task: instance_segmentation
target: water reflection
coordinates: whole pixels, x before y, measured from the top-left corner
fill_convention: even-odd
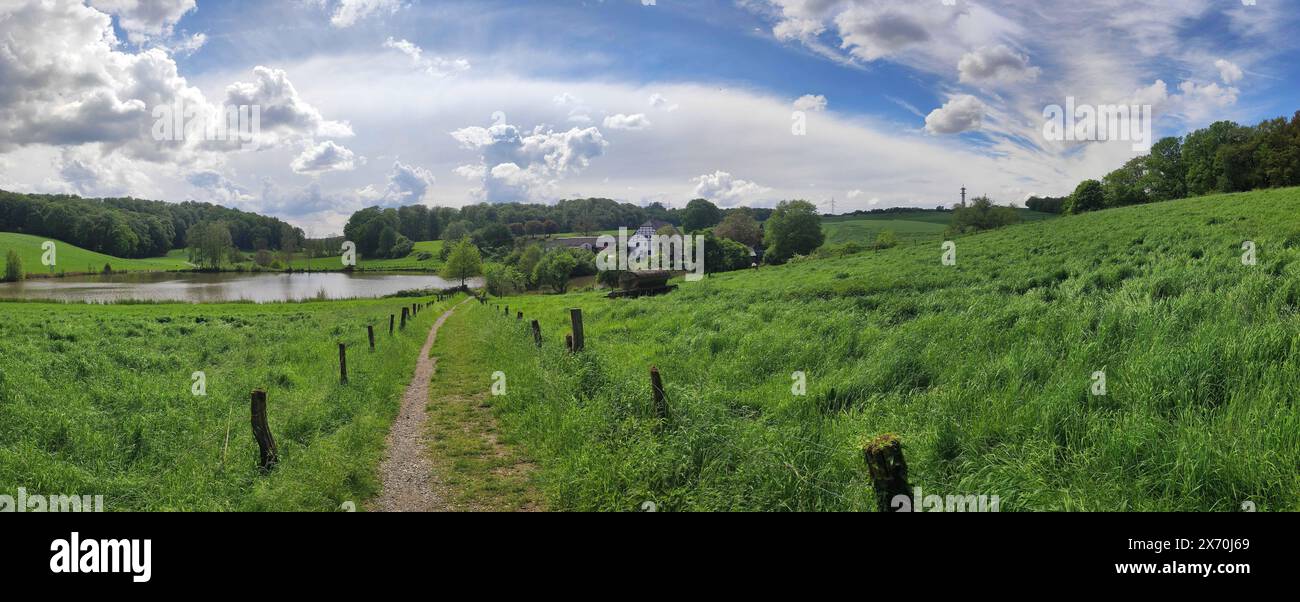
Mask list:
[[[260,302],[295,301],[319,298],[336,299],[383,297],[403,290],[430,288],[447,288],[459,285],[459,281],[449,282],[435,275],[421,274],[327,273],[257,273],[249,274],[227,273],[214,274],[198,273],[140,273],[47,279],[36,279],[15,283],[0,284],[0,299],[41,299],[81,302],[101,302],[131,300],[174,301],[202,303],[209,302],[246,301]],[[481,279],[470,279],[470,286],[481,286]]]

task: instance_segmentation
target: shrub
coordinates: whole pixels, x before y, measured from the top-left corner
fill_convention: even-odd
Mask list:
[[[9,282],[16,282],[22,280],[25,276],[21,259],[15,251],[11,250],[7,252],[6,261],[6,267],[4,277],[4,281]]]
[[[498,297],[510,295],[524,290],[526,282],[523,275],[516,267],[496,263],[486,265],[484,270],[485,284],[488,293]]]
[[[388,257],[396,259],[408,257],[413,252],[414,246],[414,242],[404,236],[399,236],[396,243],[392,246]]]

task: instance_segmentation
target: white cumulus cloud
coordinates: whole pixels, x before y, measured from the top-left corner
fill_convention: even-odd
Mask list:
[[[985,105],[972,95],[959,95],[953,97],[941,107],[931,112],[925,119],[925,130],[933,134],[956,134],[980,128],[986,111]]]
[[[315,175],[333,171],[349,171],[355,168],[356,158],[352,151],[331,141],[326,141],[307,148],[292,162],[291,167],[295,173]]]
[[[1005,45],[1000,45],[982,47],[963,56],[958,65],[960,81],[967,83],[978,83],[987,82],[1008,83],[1036,79],[1041,72],[1039,68],[1031,66],[1029,58]]]
[[[759,196],[769,193],[771,189],[752,182],[737,178],[730,173],[718,170],[711,174],[706,174],[692,179],[696,184],[695,193],[697,197],[709,200],[723,207],[729,207],[760,200]]]
[[[1230,85],[1239,82],[1244,76],[1243,70],[1237,65],[1225,59],[1217,59],[1214,64],[1220,75],[1221,80],[1226,84]]]
[[[482,188],[476,193],[487,202],[540,201],[550,200],[560,179],[579,172],[590,165],[591,160],[604,154],[609,145],[596,127],[558,131],[538,126],[530,133],[524,133],[517,127],[503,122],[487,128],[473,126],[454,131],[451,135],[463,148],[481,152],[479,166],[463,166],[457,170],[463,175],[480,176]]]

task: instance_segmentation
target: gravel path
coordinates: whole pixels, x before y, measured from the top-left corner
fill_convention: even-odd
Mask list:
[[[455,312],[453,307],[439,317],[431,330],[418,359],[414,376],[403,397],[401,412],[392,426],[387,441],[387,454],[380,467],[382,491],[371,503],[369,510],[379,512],[440,512],[452,510],[445,500],[444,488],[435,475],[428,454],[428,438],[426,428],[430,383],[437,366],[437,358],[430,358],[429,354],[441,326]]]

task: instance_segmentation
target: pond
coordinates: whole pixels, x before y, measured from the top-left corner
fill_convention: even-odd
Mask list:
[[[451,282],[431,274],[355,273],[126,273],[109,275],[26,280],[21,282],[0,284],[0,299],[31,299],[94,303],[132,300],[143,301],[168,301],[202,303],[238,301],[267,302],[297,301],[321,298],[329,299],[378,298],[406,290],[433,288],[443,289],[459,285],[459,281]],[[482,286],[482,279],[469,279],[468,284],[473,287]]]

